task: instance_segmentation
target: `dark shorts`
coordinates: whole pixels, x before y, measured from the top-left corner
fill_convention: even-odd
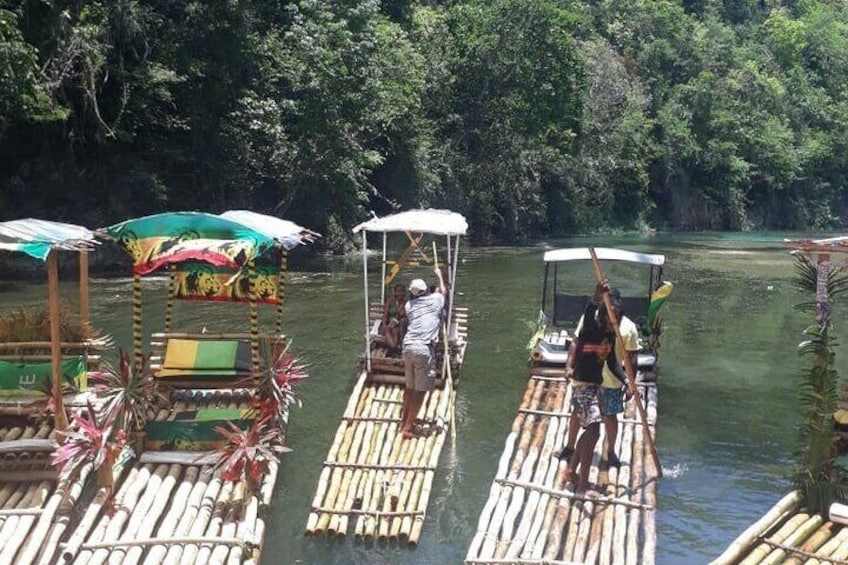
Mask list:
[[[434,390],[435,386],[435,360],[433,354],[432,349],[426,346],[420,346],[415,345],[405,347],[403,351],[403,358],[405,370],[405,385],[407,389],[425,392]]]
[[[604,416],[612,415],[613,416],[618,414],[624,412],[624,391],[620,388],[613,388],[601,387],[601,397],[600,401],[601,407],[601,411]]]
[[[602,421],[602,417],[599,400],[600,389],[600,385],[574,386],[571,402],[572,407],[577,413],[581,427],[585,427]]]

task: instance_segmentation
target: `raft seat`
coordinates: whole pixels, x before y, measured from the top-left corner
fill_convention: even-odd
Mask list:
[[[191,388],[195,389],[216,388],[233,388],[252,375],[252,361],[251,344],[248,339],[222,339],[211,336],[207,338],[203,333],[192,337],[172,337],[164,336],[161,353],[151,359],[151,368],[154,378],[162,385],[174,388]]]

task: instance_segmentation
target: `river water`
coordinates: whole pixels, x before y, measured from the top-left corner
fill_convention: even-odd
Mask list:
[[[558,246],[606,245],[667,255],[665,278],[675,283],[676,289],[666,307],[659,382],[658,449],[665,476],[659,483],[657,563],[704,563],[719,554],[736,536],[771,507],[789,488],[799,420],[794,393],[802,365],[795,348],[810,320],[792,307],[805,298],[793,289],[793,262],[782,242],[784,234],[610,237],[550,242]],[[364,318],[360,259],[321,259],[298,265],[296,251],[289,279],[284,325],[297,356],[309,364],[310,378],[299,386],[303,407],[292,412],[287,441],[294,451],[283,457],[264,554],[265,563],[343,564],[354,563],[395,564],[461,563],[477,525],[507,435],[526,386],[526,345],[538,311],[544,243],[530,248],[465,248],[459,269],[456,304],[469,307],[469,344],[458,393],[456,443],[445,443],[419,547],[357,543],[350,539],[305,538],[303,532],[322,465],[355,379],[355,358],[363,348]],[[129,279],[94,279],[91,284],[91,320],[124,347],[131,347],[131,285]],[[174,328],[221,330],[247,328],[247,306],[190,303],[177,305]],[[144,281],[146,335],[162,328],[166,279],[154,278]],[[37,302],[46,293],[44,284],[23,282],[0,296],[0,308]],[[631,283],[612,267],[607,273],[613,284],[627,288]],[[71,282],[61,284],[62,294],[75,303],[76,286]],[[842,374],[848,357],[843,349],[836,353]],[[273,309],[264,312],[263,323],[273,323]]]

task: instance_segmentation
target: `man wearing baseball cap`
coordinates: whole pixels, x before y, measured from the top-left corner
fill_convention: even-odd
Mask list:
[[[438,279],[438,292],[428,293],[428,285],[423,279],[414,279],[409,286],[411,297],[405,304],[407,327],[403,342],[403,356],[405,371],[405,386],[402,409],[402,431],[404,439],[414,438],[413,425],[426,393],[435,389],[435,361],[434,344],[437,342],[441,325],[441,316],[445,303],[447,291],[440,268],[435,267],[434,272]]]

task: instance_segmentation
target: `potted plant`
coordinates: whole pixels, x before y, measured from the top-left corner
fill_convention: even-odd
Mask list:
[[[55,466],[61,466],[60,479],[67,480],[78,474],[84,464],[91,462],[96,471],[100,486],[113,486],[113,466],[117,455],[126,445],[126,437],[123,429],[118,429],[113,438],[114,424],[114,417],[108,415],[101,420],[89,402],[85,410],[73,414],[71,424],[67,430],[57,432],[60,436],[61,444],[52,456],[51,463]]]
[[[302,405],[293,385],[309,376],[304,365],[290,353],[291,340],[281,340],[276,342],[271,346],[264,346],[262,352],[262,366],[258,378],[255,382],[254,396],[259,419],[267,419],[281,430],[286,426],[290,405]]]
[[[129,354],[119,349],[119,362],[117,368],[105,362],[105,370],[92,374],[89,378],[93,384],[92,391],[105,400],[103,411],[106,418],[115,422],[116,426],[133,435],[135,439],[135,448],[138,453],[143,444],[144,426],[150,413],[167,401],[159,391],[154,378],[142,367],[141,371],[135,373]]]
[[[280,439],[280,430],[272,424],[272,418],[268,416],[262,419],[254,421],[248,429],[240,428],[231,422],[227,422],[227,427],[218,426],[214,427],[224,439],[224,443],[218,450],[214,468],[220,472],[223,481],[244,481],[248,492],[257,492],[261,484],[263,476],[268,473],[270,462],[280,463],[276,454],[292,451],[282,446]]]

